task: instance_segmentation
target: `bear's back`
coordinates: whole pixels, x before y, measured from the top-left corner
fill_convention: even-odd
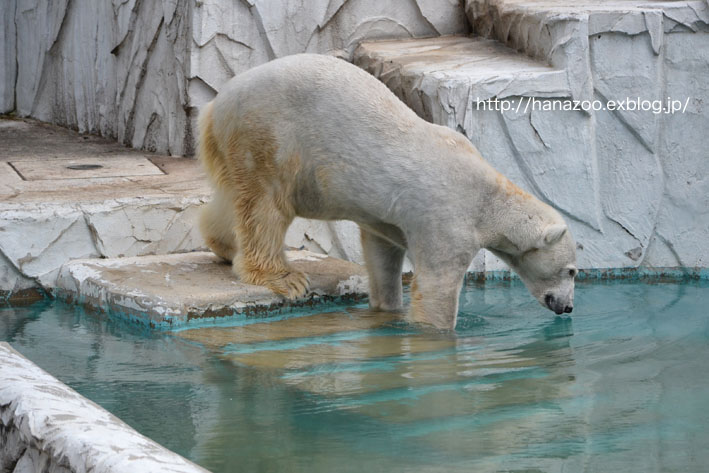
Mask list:
[[[479,175],[494,174],[465,137],[450,129],[424,121],[395,96],[384,84],[363,70],[340,59],[321,55],[299,54],[278,59],[252,69],[232,79],[213,101],[214,134],[220,143],[233,142],[233,136],[258,136],[261,143],[264,135],[273,136],[274,161],[283,174],[279,179],[288,181],[291,173],[295,178],[295,193],[299,215],[311,218],[393,222],[406,219],[397,217],[399,203],[407,202],[405,212],[421,215],[429,204],[453,213],[460,196]],[[298,162],[297,173],[287,163]]]
[[[353,133],[365,123],[371,134],[372,129],[384,131],[396,128],[400,134],[409,132],[414,127],[431,125],[421,119],[389,90],[382,82],[358,67],[336,57],[314,54],[297,54],[277,59],[251,69],[232,78],[225,86],[215,100],[217,119],[220,114],[237,112],[246,116],[262,116],[268,113],[274,121],[296,121],[305,126],[309,123],[322,127],[337,129],[341,133]]]

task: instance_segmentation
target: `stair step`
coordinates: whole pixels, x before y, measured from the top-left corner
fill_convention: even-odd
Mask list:
[[[567,349],[561,343],[556,356],[549,356],[549,346],[541,350],[536,342],[526,343],[521,339],[502,343],[482,337],[455,337],[445,333],[417,331],[402,323],[400,314],[373,313],[363,309],[350,308],[346,310],[232,327],[197,328],[175,331],[176,336],[201,344],[233,363],[269,373],[278,380],[310,396],[312,411],[344,410],[392,424],[408,424],[425,430],[427,434],[478,421],[477,415],[491,415],[500,426],[507,425],[504,417],[496,414],[512,406],[555,403],[568,396],[565,386],[568,376],[565,366]]]
[[[678,1],[608,0],[588,0],[579,2],[506,0],[466,0],[466,14],[474,32],[480,36],[496,40],[516,50],[549,63],[555,67],[568,70],[574,99],[587,100],[593,98],[587,61],[580,60],[589,53],[589,38],[606,33],[618,33],[633,37],[647,32],[650,45],[655,54],[659,56],[665,33],[677,31],[703,31],[709,21],[709,6],[702,0]],[[618,69],[625,67],[621,59]],[[617,57],[626,57],[620,50]]]
[[[220,321],[248,321],[259,315],[270,315],[287,312],[296,307],[307,308],[330,301],[339,302],[365,297],[367,289],[367,280],[364,268],[357,264],[306,251],[286,251],[287,255],[295,269],[305,272],[310,280],[311,291],[307,298],[290,301],[264,287],[241,283],[232,273],[230,265],[222,262],[212,253],[203,252],[169,255],[157,255],[127,258],[74,260],[62,266],[57,282],[57,294],[60,298],[131,319],[156,328],[171,328]]]
[[[566,73],[515,51],[496,41],[477,37],[447,36],[432,38],[369,42],[362,43],[355,52],[354,62],[380,79],[421,116],[438,124],[454,110],[464,110],[476,102],[482,102],[495,97],[499,99],[517,96],[563,97],[569,95]],[[439,104],[430,103],[440,97]],[[443,108],[436,111],[438,105]]]
[[[360,396],[382,391],[406,390],[411,391],[417,388],[426,388],[439,385],[459,385],[477,379],[525,369],[535,366],[534,361],[511,353],[490,351],[486,352],[475,350],[466,353],[459,350],[454,353],[444,351],[403,361],[397,358],[382,361],[376,364],[371,364],[368,369],[358,372],[360,365],[344,366],[329,366],[289,373],[284,377],[285,382],[306,391],[327,397],[352,396]],[[471,340],[466,343],[476,343]]]

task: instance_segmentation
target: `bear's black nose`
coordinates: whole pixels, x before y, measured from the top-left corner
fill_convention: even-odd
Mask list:
[[[565,307],[564,312],[567,313],[571,313],[573,309],[573,308],[574,307],[569,305]]]

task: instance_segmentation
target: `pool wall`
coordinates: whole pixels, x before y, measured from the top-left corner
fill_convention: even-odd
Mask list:
[[[51,472],[56,473],[80,472],[149,473],[160,472],[203,473],[207,471],[137,432],[119,419],[48,374],[10,347],[9,343],[0,343],[0,471],[19,473]]]

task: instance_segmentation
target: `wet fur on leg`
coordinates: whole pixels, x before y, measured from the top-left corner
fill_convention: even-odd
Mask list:
[[[291,268],[286,259],[283,249],[285,234],[295,215],[288,199],[291,183],[280,174],[275,162],[277,149],[275,140],[268,128],[247,120],[231,132],[226,144],[226,149],[222,150],[214,134],[212,116],[212,105],[210,102],[200,116],[200,141],[199,156],[216,188],[214,201],[204,210],[201,228],[208,245],[218,255],[224,257],[231,256],[234,272],[245,283],[265,286],[277,293],[290,298],[302,297],[307,291],[309,285],[307,275]],[[234,242],[231,247],[228,242],[233,234]],[[297,162],[297,155],[291,159]],[[228,217],[220,216],[227,212]]]

